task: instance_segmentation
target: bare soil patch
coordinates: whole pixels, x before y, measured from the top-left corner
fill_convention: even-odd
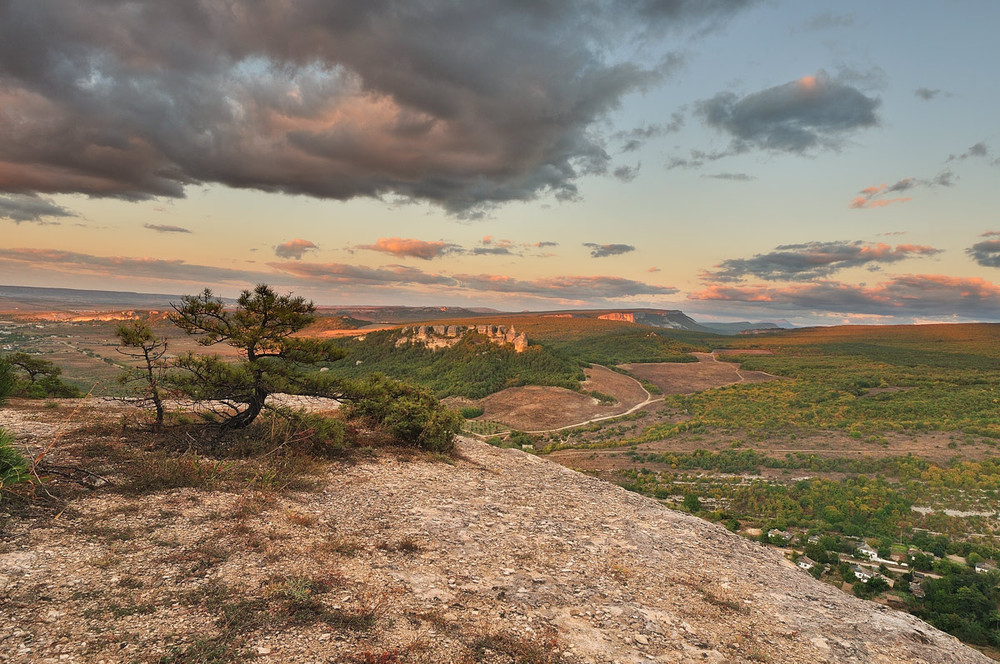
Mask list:
[[[712,353],[693,353],[698,359],[698,363],[639,363],[622,365],[623,367],[642,379],[651,382],[661,389],[664,394],[688,394],[742,382],[765,382],[777,378],[761,372],[741,370],[737,364],[728,362],[719,362]]]
[[[559,428],[584,422],[596,418],[611,416],[623,413],[647,399],[647,392],[633,379],[600,366],[595,366],[585,370],[587,379],[582,385],[584,390],[595,390],[615,397],[618,401],[612,404],[603,404],[596,398],[563,388],[544,386],[528,386],[506,389],[481,399],[477,403],[485,412],[480,418],[499,422],[520,430],[533,431]]]
[[[582,385],[584,390],[595,390],[615,397],[619,402],[622,412],[646,400],[649,395],[638,382],[631,377],[621,374],[599,365],[594,365],[585,371],[587,379]]]
[[[767,349],[714,349],[711,353],[718,355],[745,355],[749,356],[756,355],[774,355],[774,351]]]
[[[777,435],[763,439],[749,439],[744,432],[715,432],[708,434],[683,433],[663,440],[645,443],[627,449],[566,449],[550,453],[547,457],[570,468],[602,472],[634,468],[635,464],[624,453],[633,449],[639,453],[690,452],[701,449],[718,452],[739,445],[741,449],[752,449],[760,453],[779,458],[791,453],[802,453],[831,458],[882,458],[912,455],[941,465],[955,458],[972,461],[995,458],[998,448],[989,441],[981,440],[967,443],[946,432],[927,432],[911,435],[895,433],[884,434],[878,442],[872,442],[851,438],[846,432],[828,431],[794,435]]]

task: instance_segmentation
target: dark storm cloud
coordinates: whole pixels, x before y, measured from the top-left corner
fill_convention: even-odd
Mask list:
[[[931,247],[918,245],[898,245],[894,247],[882,243],[874,244],[857,241],[853,242],[815,242],[778,246],[774,251],[747,259],[729,259],[716,266],[715,271],[707,271],[702,275],[706,280],[724,283],[740,282],[750,277],[773,281],[811,281],[822,278],[844,269],[863,266],[870,267],[886,263],[891,263],[914,257],[936,255],[942,251]]]
[[[160,233],[191,233],[192,231],[184,227],[170,225],[150,224],[148,223],[143,225],[144,228]]]
[[[680,61],[663,39],[712,29],[751,0],[563,0],[470,2],[381,0],[297,0],[131,2],[124,0],[1,0],[0,15],[0,191],[12,193],[72,192],[134,200],[158,196],[182,196],[188,185],[208,183],[345,200],[360,196],[395,196],[434,203],[454,213],[472,217],[500,203],[551,194],[562,201],[579,197],[576,180],[587,174],[607,174],[611,167],[598,126],[626,95],[661,81]],[[646,43],[647,61],[636,62],[612,56],[619,44]]]
[[[632,252],[636,250],[636,246],[624,244],[607,244],[601,245],[594,243],[584,243],[582,245],[591,249],[590,257],[599,258],[613,256]]]
[[[993,231],[982,234],[982,237],[993,238],[981,241],[974,244],[965,251],[978,264],[985,267],[1000,267],[1000,232]]]
[[[752,303],[756,306],[781,311],[803,311],[877,315],[881,316],[946,318],[956,316],[980,320],[997,320],[1000,316],[1000,286],[979,278],[963,278],[940,275],[900,275],[873,286],[849,284],[833,281],[775,287],[765,286],[733,286],[713,284],[701,291],[689,294],[691,301],[719,301]]]
[[[802,154],[816,150],[841,148],[851,134],[860,129],[877,126],[879,122],[876,112],[881,100],[867,96],[855,87],[820,72],[815,76],[804,78],[741,97],[731,92],[723,92],[697,105],[697,111],[707,124],[728,134],[732,140],[729,151],[734,154],[756,149]]]
[[[0,219],[7,219],[19,223],[24,222],[53,223],[45,220],[55,217],[59,218],[76,216],[76,214],[46,198],[31,194],[13,194],[15,195],[0,196]]]

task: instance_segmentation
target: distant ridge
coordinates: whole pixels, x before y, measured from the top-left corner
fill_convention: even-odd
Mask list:
[[[523,312],[503,312],[487,307],[336,305],[317,305],[317,312],[322,317],[347,318],[370,324],[400,324],[448,319],[475,318],[487,316],[536,316],[607,319],[669,329],[727,335],[734,335],[750,329],[778,329],[792,326],[769,322],[700,323],[680,310],[641,308],[578,309]],[[168,309],[171,302],[178,302],[182,296],[178,294],[148,293],[82,289],[0,285],[0,313],[30,314],[40,312],[104,312],[130,310],[157,310]],[[223,298],[229,304],[236,300]]]
[[[171,301],[180,301],[180,295],[94,290],[16,286],[0,285],[0,311],[29,313],[33,311],[80,311],[134,309],[166,309]]]
[[[726,323],[702,323],[700,324],[720,334],[735,335],[750,330],[756,330],[783,329],[793,327],[787,324],[784,326],[774,322],[754,322],[742,321],[744,322]]]

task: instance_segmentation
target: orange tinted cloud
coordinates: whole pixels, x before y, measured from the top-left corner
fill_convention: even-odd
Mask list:
[[[390,238],[380,238],[374,245],[361,245],[356,248],[387,253],[400,257],[408,257],[429,260],[457,251],[459,246],[439,241],[423,241],[415,239],[394,237]]]
[[[871,199],[860,196],[855,198],[850,202],[849,207],[853,209],[866,209],[886,207],[895,203],[902,203],[910,201],[912,197],[906,197],[890,199]]]
[[[733,286],[722,284],[713,284],[688,296],[689,300],[764,303],[775,309],[820,312],[906,316],[957,316],[981,320],[995,320],[1000,317],[1000,286],[976,277],[971,278],[929,274],[917,275],[898,275],[872,286],[829,281],[774,287],[763,285]]]

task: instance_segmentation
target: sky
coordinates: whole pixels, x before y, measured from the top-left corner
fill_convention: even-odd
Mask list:
[[[0,284],[185,294],[208,288],[227,297],[260,282],[328,304],[487,306],[506,311],[633,307],[679,309],[701,321],[785,320],[798,324],[1000,321],[1000,80],[999,3],[994,0],[838,2],[776,0],[278,0],[0,0]]]

